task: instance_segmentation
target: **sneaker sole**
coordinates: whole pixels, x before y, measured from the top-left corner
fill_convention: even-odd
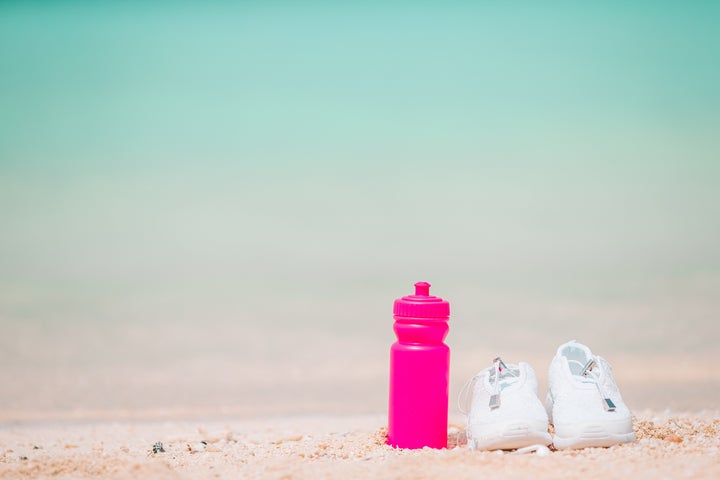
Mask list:
[[[635,442],[635,435],[632,431],[624,433],[612,433],[608,431],[600,425],[589,425],[584,427],[578,435],[564,437],[557,434],[553,437],[553,444],[556,449],[578,449],[590,447],[608,447],[619,444]]]
[[[468,444],[471,449],[486,450],[510,450],[538,444],[546,446],[552,444],[552,438],[548,432],[531,429],[528,425],[522,424],[514,424],[506,426],[501,433],[490,437],[470,438]]]

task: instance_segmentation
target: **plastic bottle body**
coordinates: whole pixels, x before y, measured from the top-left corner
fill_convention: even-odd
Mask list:
[[[390,353],[390,383],[388,437],[388,442],[391,446],[403,448],[447,448],[447,439],[450,351],[444,340],[448,332],[448,318],[432,318],[405,317],[396,315],[394,328],[398,341],[392,345]]]

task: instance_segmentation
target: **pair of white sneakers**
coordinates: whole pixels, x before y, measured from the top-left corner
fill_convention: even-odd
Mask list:
[[[538,397],[538,382],[534,371],[528,363],[505,364],[498,356],[492,366],[475,375],[466,387],[472,392],[467,425],[468,444],[471,449],[494,450],[517,449],[534,445],[546,446],[552,443],[556,449],[595,447],[606,447],[635,440],[630,412],[623,401],[613,376],[610,364],[601,357],[594,355],[588,347],[573,340],[560,346],[549,367],[549,393],[544,407]],[[548,423],[554,425],[554,438],[548,432]]]

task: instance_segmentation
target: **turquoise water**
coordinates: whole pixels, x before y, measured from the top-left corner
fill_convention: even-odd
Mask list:
[[[261,3],[105,2],[3,2],[0,12],[0,58],[2,69],[2,163],[20,169],[48,169],[63,172],[120,170],[143,173],[151,164],[166,171],[189,165],[204,169],[227,164],[258,168],[361,168],[358,164],[402,170],[421,163],[421,173],[437,164],[478,175],[485,170],[533,166],[530,174],[557,174],[573,165],[584,172],[599,168],[627,178],[684,170],[694,181],[704,177],[714,158],[720,72],[716,59],[718,7],[711,2],[578,5],[571,2],[542,8],[518,2],[454,2],[450,4],[372,3],[362,6],[336,6],[329,2]]]
[[[0,323],[7,333],[0,342],[6,366],[80,364],[103,357],[101,349],[74,356],[94,335],[123,339],[108,363],[122,364],[122,345],[135,345],[177,322],[190,334],[176,351],[141,343],[138,369],[161,363],[152,353],[199,355],[218,346],[209,335],[190,346],[193,329],[252,326],[267,343],[278,330],[389,344],[391,299],[410,292],[413,281],[426,280],[452,302],[455,321],[450,339],[457,347],[545,351],[573,336],[612,352],[717,352],[720,305],[720,81],[720,8],[713,2],[571,3],[540,6],[522,2],[381,3],[339,6],[328,2],[274,3],[1,2],[0,11]],[[59,336],[65,343],[61,355],[47,344]],[[119,324],[133,329],[115,337]]]

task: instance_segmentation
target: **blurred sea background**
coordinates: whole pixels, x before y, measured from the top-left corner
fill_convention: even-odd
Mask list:
[[[0,4],[0,423],[63,420],[385,412],[388,350],[392,341],[392,302],[423,279],[451,303],[451,412],[460,385],[499,353],[508,361],[529,360],[542,379],[557,345],[575,337],[608,359],[632,409],[720,409],[720,140],[720,4],[713,2],[373,2],[275,2],[5,1]]]

